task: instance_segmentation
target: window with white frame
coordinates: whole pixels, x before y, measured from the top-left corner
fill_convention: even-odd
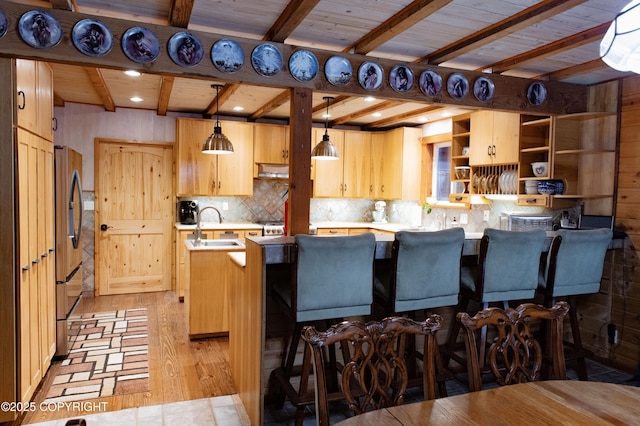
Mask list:
[[[450,174],[451,152],[451,141],[433,144],[432,193],[432,197],[439,201],[448,201],[450,192]]]

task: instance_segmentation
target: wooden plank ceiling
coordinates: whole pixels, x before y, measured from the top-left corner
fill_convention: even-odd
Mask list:
[[[37,6],[70,10],[91,15],[132,20],[142,23],[179,27],[193,30],[345,53],[354,53],[411,64],[419,63],[519,77],[561,81],[584,85],[588,85],[626,76],[607,67],[599,58],[599,44],[611,21],[629,0],[487,0],[393,0],[383,1],[361,0],[109,0],[50,0]],[[133,81],[119,70],[53,64],[56,103],[72,102],[100,105],[109,111],[121,106],[157,110],[159,114],[179,112],[207,115],[215,113],[216,104],[213,83],[226,83],[180,77],[145,74]],[[322,123],[325,104],[322,97],[336,96],[335,104],[331,108],[331,123],[372,129],[421,124],[427,120],[438,120],[445,109],[451,112],[452,108],[424,102],[404,102],[381,99],[365,101],[365,97],[348,97],[328,91],[313,91],[314,121]],[[253,120],[288,120],[289,106],[289,90],[228,82],[219,94],[220,115],[238,116]],[[130,99],[134,94],[144,99],[134,104]],[[33,4],[34,0],[24,0],[17,3]]]

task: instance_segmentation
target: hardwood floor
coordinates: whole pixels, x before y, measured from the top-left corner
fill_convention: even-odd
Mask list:
[[[235,390],[231,376],[228,356],[229,346],[227,337],[222,337],[190,341],[187,332],[184,304],[179,302],[175,291],[94,297],[83,296],[76,308],[76,313],[105,312],[122,309],[147,308],[149,331],[149,356],[150,390],[146,392],[115,396],[91,400],[93,402],[106,402],[106,411],[114,411],[123,409],[234,394]],[[26,414],[21,423],[26,424],[61,419],[90,413],[82,411],[37,411]],[[60,365],[60,361],[55,361],[50,368],[34,398],[36,406],[43,401]]]

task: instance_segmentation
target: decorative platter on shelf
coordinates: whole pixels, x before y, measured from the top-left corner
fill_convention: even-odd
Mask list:
[[[437,72],[430,70],[426,70],[421,73],[419,81],[419,86],[422,92],[427,96],[435,97],[439,94],[442,88],[442,77]]]
[[[479,101],[483,102],[487,102],[493,98],[494,90],[494,83],[487,77],[481,76],[475,80],[474,85],[474,95]]]
[[[546,99],[547,90],[542,82],[534,82],[530,84],[527,93],[527,98],[530,103],[535,106],[540,106]]]
[[[113,44],[113,37],[111,32],[107,26],[99,20],[89,19],[84,19],[77,22],[74,26],[72,32],[72,40],[75,47],[83,54],[94,57],[100,57],[110,52]]]
[[[183,67],[191,67],[200,63],[204,55],[204,50],[202,44],[197,36],[188,32],[178,32],[172,36],[169,40],[167,47],[169,55],[173,62]]]
[[[251,57],[252,66],[257,73],[263,76],[267,77],[276,75],[282,70],[283,60],[281,53],[273,44],[265,43],[256,47],[253,51]]]
[[[8,21],[6,16],[2,10],[0,10],[0,38],[1,38],[6,34],[8,27]]]
[[[289,60],[289,69],[292,76],[297,80],[301,82],[307,82],[316,78],[319,68],[318,60],[314,54],[307,50],[298,50],[292,54]]]
[[[469,84],[466,78],[462,74],[458,73],[452,73],[449,77],[447,81],[447,90],[450,96],[455,99],[460,99],[464,98],[467,94],[469,89]]]
[[[353,70],[349,60],[341,56],[332,56],[325,62],[325,75],[330,84],[337,86],[344,86],[350,83],[352,76]]]
[[[62,37],[62,30],[59,21],[52,15],[45,11],[34,10],[23,13],[19,21],[18,27],[20,36],[26,43],[35,48],[49,48],[58,44]]]
[[[390,85],[395,91],[401,93],[409,91],[413,85],[414,75],[410,68],[405,65],[395,65],[391,70],[389,75],[389,79]]]
[[[229,39],[221,39],[214,43],[211,50],[211,59],[215,67],[220,71],[226,73],[234,73],[241,69],[244,64],[244,51],[238,43]]]
[[[139,63],[150,63],[156,60],[159,54],[160,50],[159,42],[155,34],[150,30],[144,27],[132,27],[125,32],[122,38],[122,48],[127,57],[133,61]]]
[[[381,87],[383,80],[383,71],[380,65],[374,62],[368,61],[363,62],[359,68],[358,75],[358,80],[361,86],[362,87],[367,90],[375,90]]]

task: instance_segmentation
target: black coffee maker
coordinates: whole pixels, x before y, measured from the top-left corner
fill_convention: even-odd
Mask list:
[[[193,200],[183,200],[178,202],[178,213],[177,211],[178,221],[182,224],[196,224],[196,216],[198,212],[198,208],[197,201]]]

